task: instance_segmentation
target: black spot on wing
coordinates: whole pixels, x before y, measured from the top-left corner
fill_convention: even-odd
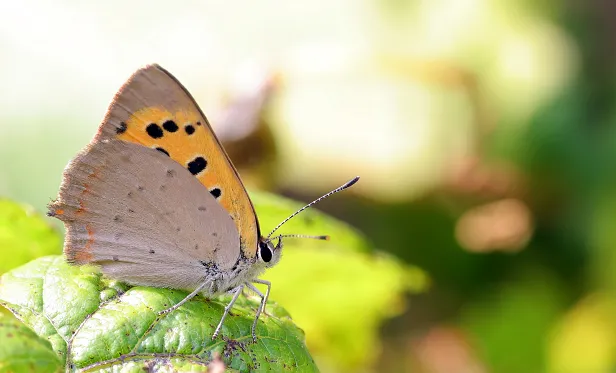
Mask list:
[[[163,123],[163,128],[167,131],[172,133],[177,131],[179,127],[177,125],[174,121],[170,120],[167,121]]]
[[[220,188],[214,188],[210,190],[210,194],[213,196],[217,199],[221,196],[222,192]]]
[[[191,124],[187,124],[184,128],[186,133],[189,135],[191,135],[195,132],[195,128]]]
[[[194,175],[196,175],[200,173],[205,169],[207,165],[207,161],[203,157],[199,156],[194,159],[188,163],[187,167],[190,172]]]
[[[146,127],[146,131],[150,137],[154,138],[155,139],[162,138],[164,134],[162,129],[159,125],[155,123],[151,123]]]
[[[156,150],[157,150],[164,154],[168,156],[170,156],[169,152],[165,150],[165,149],[161,147],[157,147]]]
[[[116,128],[116,132],[117,134],[121,134],[127,131],[127,126],[125,122],[121,122],[119,127]]]

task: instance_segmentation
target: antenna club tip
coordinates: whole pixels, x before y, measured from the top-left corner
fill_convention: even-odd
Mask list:
[[[346,183],[343,187],[343,189],[350,187],[359,181],[360,177],[358,176],[356,176],[356,177]]]
[[[328,235],[323,235],[325,236],[320,236],[320,238],[321,240],[330,241],[330,236]]]

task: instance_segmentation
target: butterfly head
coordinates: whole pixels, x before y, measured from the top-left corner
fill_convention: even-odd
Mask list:
[[[259,241],[257,253],[258,260],[262,262],[265,266],[267,268],[273,267],[275,265],[279,262],[281,257],[283,244],[282,245],[282,240],[279,236],[278,241],[275,245],[272,239],[266,238],[261,238]]]

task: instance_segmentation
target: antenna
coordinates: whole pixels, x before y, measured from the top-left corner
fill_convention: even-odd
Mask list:
[[[268,234],[267,239],[269,240],[272,234],[288,221],[300,213],[304,210],[308,208],[322,200],[336,193],[346,189],[353,185],[359,180],[359,176],[357,176],[343,185],[331,191],[311,202],[295,212],[285,219],[279,224]],[[301,235],[282,235],[278,237],[304,237]],[[327,236],[320,236],[312,237],[309,238],[326,239],[328,238],[320,238],[323,237],[329,237]]]
[[[327,235],[314,235],[294,234],[285,234],[283,235],[279,235],[268,239],[272,241],[277,239],[286,238],[303,238],[321,240],[329,240],[331,236]]]

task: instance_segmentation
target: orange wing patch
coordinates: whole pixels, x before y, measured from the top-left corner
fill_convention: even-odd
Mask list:
[[[116,131],[119,139],[156,149],[165,154],[189,170],[210,192],[232,217],[239,231],[244,254],[250,257],[254,256],[257,245],[256,228],[251,222],[255,220],[244,218],[254,215],[250,201],[245,201],[245,192],[231,164],[211,129],[198,112],[187,110],[181,110],[174,112],[158,107],[146,107],[132,114]]]

